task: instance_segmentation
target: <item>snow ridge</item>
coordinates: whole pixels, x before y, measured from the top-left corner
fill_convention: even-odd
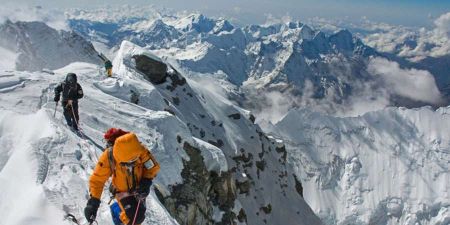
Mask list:
[[[58,31],[48,26],[42,22],[12,22],[8,20],[0,26],[0,46],[17,54],[15,61],[15,68],[19,70],[38,71],[44,69],[56,69],[67,65],[73,62],[82,62],[99,63],[100,59],[97,57],[97,53],[92,45],[74,32],[62,31]]]

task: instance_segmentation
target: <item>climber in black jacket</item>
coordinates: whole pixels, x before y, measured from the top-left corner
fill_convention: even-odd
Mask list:
[[[62,93],[62,104],[64,112],[64,116],[67,122],[68,126],[74,128],[72,129],[78,130],[78,123],[79,119],[78,108],[78,99],[83,98],[83,91],[81,86],[77,82],[77,78],[76,74],[72,73],[68,73],[66,77],[65,81],[61,82],[55,89],[55,94],[54,101],[57,102],[60,100],[61,91]]]

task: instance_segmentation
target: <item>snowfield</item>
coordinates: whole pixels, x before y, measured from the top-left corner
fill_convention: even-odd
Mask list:
[[[0,113],[0,143],[4,146],[1,150],[0,173],[2,203],[0,207],[4,224],[72,224],[63,220],[65,213],[73,213],[83,222],[83,210],[88,196],[87,187],[88,178],[101,151],[90,141],[81,139],[68,129],[59,106],[54,118],[53,87],[64,78],[67,71],[76,71],[87,96],[80,101],[81,126],[85,134],[93,138],[96,143],[103,145],[101,138],[105,129],[112,126],[118,126],[138,133],[140,137],[153,151],[157,155],[161,155],[165,148],[176,151],[173,142],[166,141],[166,146],[162,144],[155,148],[156,142],[165,140],[157,137],[158,133],[155,129],[158,125],[170,127],[178,127],[170,124],[178,121],[165,112],[153,112],[117,99],[100,91],[95,92],[94,82],[101,79],[97,65],[82,63],[75,63],[57,71],[55,76],[45,73],[12,72],[0,76],[0,83],[2,88]],[[149,224],[178,224],[167,212],[155,197],[151,196],[147,201],[149,218]],[[158,156],[159,160],[169,176],[162,175],[160,183],[178,181],[182,179],[171,170],[181,169],[181,161],[174,160],[169,157]],[[110,199],[105,193],[97,221],[101,224],[112,224],[107,203]],[[12,89],[11,76],[24,82],[22,86]],[[127,114],[126,118],[119,120],[121,113]],[[174,129],[175,133],[182,134],[187,131],[178,131]],[[152,129],[142,129],[148,125]]]

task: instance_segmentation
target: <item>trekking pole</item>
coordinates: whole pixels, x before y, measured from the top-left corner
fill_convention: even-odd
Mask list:
[[[55,117],[56,116],[56,112],[59,101],[57,101],[55,105],[54,116]]]
[[[136,220],[139,209],[139,207],[141,203],[142,200],[139,198],[138,205],[137,206],[135,215],[133,220],[132,225],[135,225]]]

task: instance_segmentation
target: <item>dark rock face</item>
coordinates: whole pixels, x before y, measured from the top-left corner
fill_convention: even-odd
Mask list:
[[[228,115],[228,117],[233,119],[238,120],[242,117],[241,116],[239,113],[235,113],[235,114]]]
[[[185,78],[177,71],[172,67],[172,69],[175,71],[172,73],[167,74],[171,81],[167,87],[166,85],[166,89],[171,91],[171,92],[175,91],[176,88],[180,86],[181,87],[183,87],[187,82]],[[188,93],[188,95],[190,94],[191,98],[193,96],[191,95],[193,94]]]
[[[212,171],[208,171],[202,157],[200,150],[185,142],[183,148],[190,157],[190,161],[184,161],[184,168],[182,172],[183,183],[171,186],[170,195],[165,196],[155,188],[156,194],[160,201],[174,218],[182,225],[201,224],[215,224],[219,225],[232,224],[237,224],[238,216],[232,211],[234,207],[234,203],[237,197],[236,190],[236,185],[230,172],[224,172],[220,174]],[[214,221],[214,206],[224,212],[221,221]],[[246,220],[246,215],[241,213],[240,220]],[[180,136],[177,141],[182,141]]]
[[[298,194],[302,197],[303,197],[303,187],[301,181],[300,183],[300,179],[298,179],[296,175],[293,175],[295,180],[295,187]]]
[[[136,65],[136,69],[141,72],[146,76],[143,77],[154,84],[160,84],[165,82],[166,81],[167,73],[166,75],[167,70],[167,66],[166,64],[162,62],[152,58],[145,55],[133,55],[133,59],[135,60]]]
[[[138,104],[139,102],[139,98],[140,94],[138,92],[131,90],[130,91],[130,102],[134,104]]]

